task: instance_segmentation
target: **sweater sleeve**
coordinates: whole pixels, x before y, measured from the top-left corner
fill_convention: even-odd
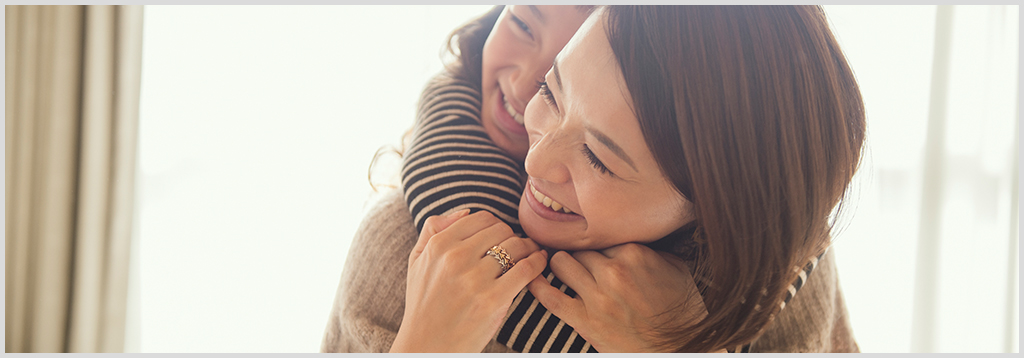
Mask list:
[[[467,83],[441,75],[429,83],[420,100],[411,146],[403,154],[402,182],[405,198],[417,229],[421,232],[427,217],[445,214],[467,208],[472,211],[487,210],[510,226],[516,234],[523,235],[518,218],[518,204],[523,191],[521,166],[492,142],[479,121],[480,96],[478,91]]]
[[[800,294],[795,296],[765,329],[764,333],[752,343],[750,351],[763,353],[768,352],[858,352],[859,349],[853,335],[839,283],[833,250],[828,250],[818,261],[815,269],[808,276],[805,284],[802,279],[797,282],[801,285]]]
[[[407,208],[399,191],[384,193],[363,219],[351,243],[321,343],[320,351],[332,353],[373,352],[388,352],[396,336],[404,314],[408,258],[419,234],[414,227]],[[484,349],[485,353],[511,352],[506,345],[493,340]]]

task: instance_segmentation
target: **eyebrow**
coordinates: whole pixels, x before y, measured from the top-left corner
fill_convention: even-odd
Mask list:
[[[557,56],[556,58],[553,62],[552,67],[553,74],[555,75],[556,82],[558,85],[559,89],[563,88],[561,79],[557,64]]]
[[[631,158],[626,154],[624,150],[620,147],[610,138],[598,130],[588,125],[584,125],[586,130],[615,154],[632,167],[634,171],[639,172]]]
[[[540,10],[534,5],[529,5],[528,7],[531,11],[538,19],[541,23],[545,23],[545,19],[544,16]]]

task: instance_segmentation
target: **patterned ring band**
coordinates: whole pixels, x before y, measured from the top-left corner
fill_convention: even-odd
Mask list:
[[[513,267],[515,263],[510,255],[499,245],[496,245],[487,250],[486,254],[495,258],[501,266],[503,274]]]

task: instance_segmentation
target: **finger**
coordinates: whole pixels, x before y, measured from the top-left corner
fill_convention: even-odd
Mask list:
[[[551,271],[563,282],[569,286],[581,296],[589,296],[597,287],[595,278],[585,267],[572,256],[564,251],[559,251],[552,255],[550,263]]]
[[[462,219],[455,222],[442,231],[437,234],[439,240],[448,242],[461,241],[471,237],[475,234],[489,227],[502,222],[490,213],[485,211],[480,211],[467,215]],[[496,242],[503,240],[511,235],[507,235],[499,238]]]
[[[572,253],[571,257],[581,264],[585,270],[593,276],[597,269],[606,265],[606,263],[610,259],[602,253],[597,251],[584,250]]]
[[[610,258],[614,257],[621,251],[622,247],[626,245],[630,245],[632,243],[627,243],[623,244],[610,247],[600,251],[602,254]]]
[[[660,255],[660,257],[670,264],[677,268],[680,272],[684,272],[692,274],[693,272],[687,262],[681,258],[670,253],[658,251],[660,252],[656,252]]]
[[[496,284],[503,288],[504,292],[511,301],[533,278],[538,277],[547,265],[547,253],[543,250],[538,250],[522,260],[521,260],[507,272],[499,277]]]
[[[625,243],[608,248],[600,251],[603,255],[609,258],[615,258],[619,257],[626,258],[631,261],[635,261],[644,259],[649,256],[653,255],[657,252],[646,246],[634,243]]]
[[[488,249],[495,245],[499,245],[506,240],[510,238],[517,237],[508,225],[500,221],[498,221],[474,234],[462,241],[473,250],[479,251],[482,255]]]
[[[586,330],[586,326],[582,326],[586,321],[586,310],[581,299],[571,297],[552,285],[542,276],[538,276],[531,281],[527,287],[541,305],[543,305],[547,310],[578,331],[581,329]]]
[[[540,247],[532,240],[528,238],[521,238],[514,236],[508,238],[499,244],[497,245],[502,248],[516,261],[524,259],[534,252],[540,250]]]
[[[674,268],[678,270],[685,269],[685,264],[681,264],[679,259],[668,253],[656,251],[646,246],[632,243],[627,243],[602,250],[602,254],[607,257],[610,262],[619,267],[630,267],[634,268],[641,267],[648,269],[653,269],[660,272],[670,268]],[[591,272],[595,272],[594,268],[583,263]],[[604,272],[614,272],[614,266],[612,270]]]
[[[411,258],[414,259],[420,254],[430,239],[438,233],[444,230],[457,221],[465,216],[469,213],[469,209],[464,209],[442,216],[433,216],[429,217],[425,220],[424,227],[417,240],[411,254]]]
[[[540,250],[539,246],[531,239],[512,236],[497,245],[504,249],[508,255],[512,258],[513,262],[516,263],[524,259],[534,252]],[[500,264],[495,265],[495,277],[502,275],[502,269]],[[486,255],[482,259],[485,261],[492,261],[496,262],[496,258],[490,255]]]

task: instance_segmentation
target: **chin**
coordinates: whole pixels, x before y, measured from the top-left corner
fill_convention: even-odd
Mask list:
[[[531,239],[539,245],[545,248],[568,251],[587,250],[593,249],[594,242],[577,233],[572,233],[569,231],[575,231],[568,228],[562,230],[552,225],[551,221],[546,221],[536,216],[524,201],[520,203],[519,210],[520,223],[527,237]]]
[[[526,225],[525,222],[521,222],[524,231],[527,237],[531,239],[541,247],[556,250],[574,250],[568,245],[564,245],[567,243],[557,240],[555,240],[551,237],[547,236],[542,232],[537,232],[536,230],[529,228],[529,225]]]

